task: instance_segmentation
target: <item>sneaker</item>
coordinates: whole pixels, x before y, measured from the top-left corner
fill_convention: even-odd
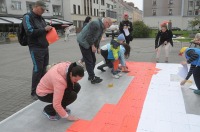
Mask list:
[[[113,73],[112,76],[112,77],[116,79],[119,79],[120,77],[118,74],[114,75]]]
[[[194,93],[200,95],[200,90],[194,90]]]
[[[102,71],[103,72],[107,71],[105,70],[101,67],[97,67],[97,69]]]
[[[94,84],[99,83],[103,81],[101,78],[93,77],[95,78],[91,79],[91,83]]]
[[[52,116],[48,114],[43,110],[43,114],[50,120],[52,121],[56,121],[60,119],[60,117],[57,113],[55,116]]]
[[[122,77],[122,74],[120,73],[116,74],[120,77]]]
[[[92,78],[93,77],[88,77],[89,82]],[[101,78],[96,76],[94,76],[99,79]]]

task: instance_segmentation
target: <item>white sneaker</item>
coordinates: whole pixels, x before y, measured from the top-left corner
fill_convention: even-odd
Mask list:
[[[119,74],[113,75],[112,73],[112,77],[116,79],[117,79],[121,78],[117,75]]]
[[[117,74],[120,78],[122,76],[121,72],[120,72]]]

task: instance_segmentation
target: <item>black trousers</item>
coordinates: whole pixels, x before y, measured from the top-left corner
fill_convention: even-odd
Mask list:
[[[130,34],[129,36],[125,36],[126,42],[128,45],[130,42]]]
[[[44,49],[38,48],[29,48],[29,49],[31,56],[33,64],[32,80],[31,95],[35,94],[36,88],[40,80],[43,76],[45,74],[46,68],[46,67],[49,63],[49,52],[48,48]]]
[[[108,50],[101,50],[101,54],[103,57],[106,63],[99,66],[101,68],[107,67],[108,66],[110,68],[114,67],[113,66],[113,65],[111,60],[107,59],[108,57]]]
[[[198,66],[194,69],[193,74],[194,80],[196,85],[199,91],[200,89],[200,66]]]
[[[78,83],[77,82],[74,86],[74,88],[68,88],[65,90],[61,104],[64,109],[67,108],[65,107],[72,103],[77,99],[77,95],[81,88],[80,84]],[[44,107],[44,111],[48,114],[52,116],[55,116],[56,114],[56,112],[54,108],[53,107],[53,103],[52,105],[53,99],[53,93],[51,94],[49,94],[45,96],[38,96],[38,99],[44,102],[50,103],[52,103]]]
[[[83,58],[85,62],[86,69],[88,73],[88,75],[91,79],[92,78],[95,76],[94,70],[96,62],[96,57],[94,52],[92,52],[92,48],[91,47],[88,49],[86,49],[79,45]]]

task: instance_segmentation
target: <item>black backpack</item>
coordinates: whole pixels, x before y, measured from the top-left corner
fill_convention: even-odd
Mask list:
[[[23,25],[23,23],[22,21],[19,25],[19,30],[17,32],[18,42],[19,42],[21,46],[27,46],[28,44],[27,36]],[[22,16],[24,17],[25,15],[29,15],[31,18],[31,14],[29,13],[27,13]]]

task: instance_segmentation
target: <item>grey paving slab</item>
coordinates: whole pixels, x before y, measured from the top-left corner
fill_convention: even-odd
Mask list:
[[[112,104],[116,104],[119,100],[128,86],[133,77],[129,76],[128,76],[124,72],[123,76],[119,79],[114,79],[112,78],[110,73],[110,69],[107,69],[107,72],[103,73],[99,71],[96,70],[97,76],[101,76],[104,79],[102,83],[94,85],[90,83],[91,82],[87,80],[87,73],[86,75],[80,82],[82,88],[81,89],[80,93],[78,94],[78,98],[73,104],[68,107],[72,110],[72,113],[82,119],[91,120],[101,108],[105,103]],[[8,118],[0,123],[0,130],[3,132],[14,132],[12,131],[21,132],[46,132],[44,131],[53,132],[63,132],[73,123],[66,120],[67,119],[62,119],[58,121],[49,121],[42,113],[43,107],[48,104],[40,101],[37,101],[32,104]],[[113,87],[109,89],[108,85],[109,83],[113,83]]]
[[[32,64],[28,49],[27,47],[23,47],[16,43],[10,44],[0,44],[0,112],[1,110],[0,117],[0,121],[1,121],[35,101],[30,97],[31,76],[32,68]],[[76,40],[76,36],[70,36],[70,40],[65,43],[63,38],[62,38],[54,44],[49,47],[50,55],[50,63],[68,60],[71,61],[76,61],[81,58],[81,54]],[[155,62],[154,39],[134,39],[130,44],[132,49],[130,57],[128,60],[133,61],[140,61]],[[181,43],[175,43],[173,48],[171,49],[169,61],[171,63],[179,63],[182,59],[181,57],[177,56],[177,54],[181,46]],[[111,38],[106,38],[106,40],[100,43],[103,45],[109,42]],[[100,55],[96,55],[97,57],[97,63],[103,60]],[[189,46],[189,43],[183,43],[183,46]],[[161,63],[163,59],[163,55],[161,55]]]

